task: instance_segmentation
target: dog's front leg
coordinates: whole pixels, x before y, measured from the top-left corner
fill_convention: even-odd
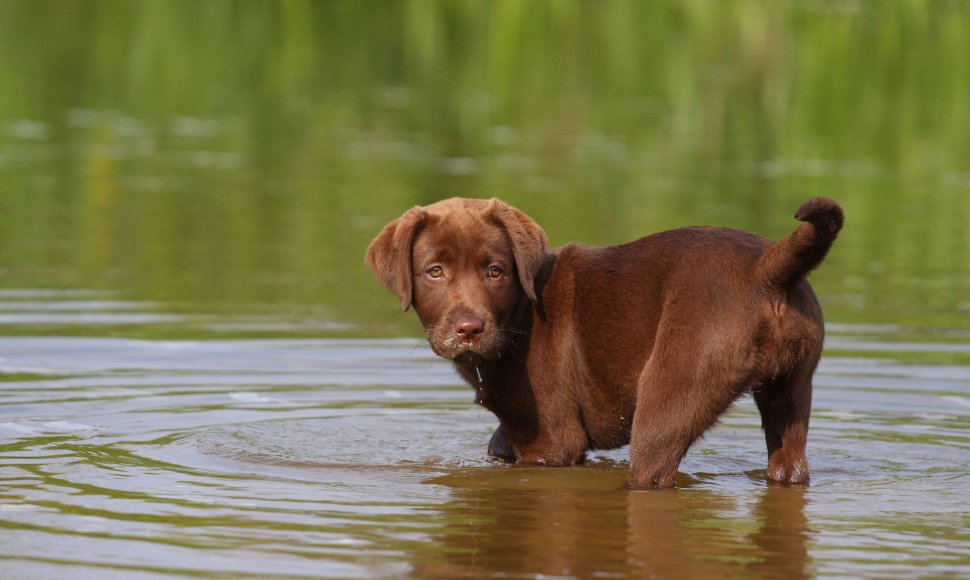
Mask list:
[[[493,434],[488,450],[489,455],[502,458],[524,465],[568,466],[583,462],[589,443],[580,415],[580,409],[557,397],[554,390],[545,385],[537,385],[527,381],[503,382],[486,373],[484,384],[493,388],[482,391],[479,401],[499,418],[501,424]]]
[[[568,466],[584,463],[588,444],[588,438],[581,422],[578,417],[547,416],[540,412],[539,426],[537,436],[529,442],[515,445],[518,463],[526,465]]]
[[[509,462],[528,465],[565,466],[582,463],[585,459],[586,445],[582,443],[583,439],[575,437],[572,443],[561,440],[550,441],[549,437],[541,437],[535,441],[522,445],[517,451],[510,438],[504,426],[500,425],[493,434],[488,447],[489,456],[499,458]]]

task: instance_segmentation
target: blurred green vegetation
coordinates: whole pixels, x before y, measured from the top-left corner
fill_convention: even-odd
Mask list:
[[[828,260],[811,278],[832,322],[889,323],[924,329],[970,328],[970,4],[926,1],[522,2],[513,0],[308,2],[5,0],[0,10],[0,288],[88,288],[116,291],[125,298],[158,302],[163,310],[233,311],[263,307],[295,311],[315,304],[362,333],[395,334],[417,329],[362,265],[364,249],[381,227],[411,206],[455,195],[504,198],[542,223],[555,246],[576,239],[595,245],[622,242],[665,228],[701,223],[731,226],[780,238],[797,225],[791,217],[804,198],[827,194],[844,204],[848,222]]]

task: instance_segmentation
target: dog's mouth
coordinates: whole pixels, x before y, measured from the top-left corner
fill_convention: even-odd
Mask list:
[[[427,339],[434,352],[443,358],[450,360],[457,364],[477,366],[486,361],[498,357],[505,343],[503,333],[495,327],[491,320],[482,321],[482,319],[472,316],[458,318],[454,321],[427,327]]]
[[[491,337],[470,343],[451,338],[441,340],[434,336],[429,336],[428,340],[435,353],[444,358],[459,364],[478,366],[495,355],[495,347],[494,341]]]
[[[467,350],[456,355],[452,360],[457,363],[469,365],[477,366],[483,363],[485,359],[482,355],[471,350]]]

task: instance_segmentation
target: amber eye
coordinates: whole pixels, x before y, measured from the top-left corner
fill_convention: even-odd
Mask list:
[[[443,276],[444,272],[442,267],[437,265],[432,267],[427,271],[427,275],[432,278],[439,278]]]
[[[487,271],[487,275],[489,278],[496,279],[500,278],[504,272],[500,267],[496,266],[490,266]]]

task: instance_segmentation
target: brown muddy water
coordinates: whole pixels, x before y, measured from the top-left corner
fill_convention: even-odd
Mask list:
[[[496,420],[472,403],[472,392],[417,339],[252,339],[168,340],[98,337],[0,337],[0,578],[395,577],[613,578],[630,577],[960,577],[970,572],[970,367],[906,364],[892,357],[922,350],[969,351],[968,345],[895,342],[855,338],[863,329],[835,324],[828,346],[862,354],[824,357],[817,377],[810,445],[812,485],[780,488],[766,483],[764,445],[754,404],[746,397],[685,457],[674,491],[626,490],[627,449],[593,454],[588,464],[571,468],[521,468],[488,460],[484,450]],[[34,315],[92,318],[92,312],[64,313],[66,300],[33,301]],[[110,303],[79,300],[104,315]]]

